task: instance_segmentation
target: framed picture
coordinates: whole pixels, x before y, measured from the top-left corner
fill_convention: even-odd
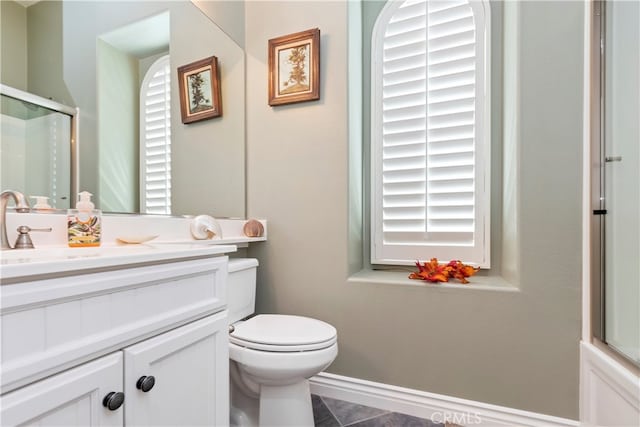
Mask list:
[[[221,116],[222,110],[220,91],[220,82],[218,68],[217,57],[213,56],[179,67],[178,71],[180,99],[182,122],[185,124]]]
[[[320,29],[313,29],[276,38],[269,40],[269,50],[268,54],[269,68],[269,105],[274,106],[285,104],[316,100],[320,99]]]

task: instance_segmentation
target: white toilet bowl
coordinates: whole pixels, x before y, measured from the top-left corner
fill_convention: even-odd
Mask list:
[[[305,380],[325,369],[337,357],[337,343],[333,343],[330,347],[320,350],[284,353],[273,353],[241,347],[230,343],[229,353],[230,359],[241,366],[241,373],[257,383],[264,385],[286,385]]]
[[[301,427],[314,425],[308,378],[322,371],[332,363],[338,352],[337,333],[334,327],[320,320],[298,316],[269,314],[256,316],[233,324],[229,334],[229,348],[231,383],[231,426],[290,426]],[[229,260],[229,293],[245,288],[248,282],[246,270],[257,266],[245,260]],[[235,297],[231,295],[229,312],[234,312],[231,302]],[[245,295],[238,302],[247,300]]]

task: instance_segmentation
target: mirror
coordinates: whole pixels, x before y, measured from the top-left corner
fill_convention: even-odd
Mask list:
[[[204,13],[207,4],[196,5],[190,1],[137,1],[113,3],[108,1],[65,1],[24,2],[2,1],[2,83],[80,110],[78,136],[79,158],[79,189],[93,193],[96,206],[106,212],[140,212],[140,178],[144,165],[140,165],[140,135],[144,129],[140,124],[140,89],[145,73],[159,57],[169,54],[170,100],[170,163],[167,167],[170,184],[171,214],[207,214],[218,217],[245,217],[244,50]],[[177,67],[215,55],[219,63],[223,116],[186,125],[181,123],[177,73]],[[242,16],[226,13],[224,19],[234,21]]]

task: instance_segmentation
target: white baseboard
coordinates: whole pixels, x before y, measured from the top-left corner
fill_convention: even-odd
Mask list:
[[[400,387],[358,379],[323,372],[310,379],[311,392],[318,395],[414,416],[431,420],[438,423],[448,422],[466,426],[559,426],[570,427],[580,426],[578,421],[556,417],[505,407]]]

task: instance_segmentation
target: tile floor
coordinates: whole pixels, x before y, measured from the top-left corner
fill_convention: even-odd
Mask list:
[[[315,424],[316,427],[430,427],[444,427],[444,425],[435,423],[429,420],[398,413],[356,404],[344,401],[323,397],[316,395],[312,395],[312,400]]]

